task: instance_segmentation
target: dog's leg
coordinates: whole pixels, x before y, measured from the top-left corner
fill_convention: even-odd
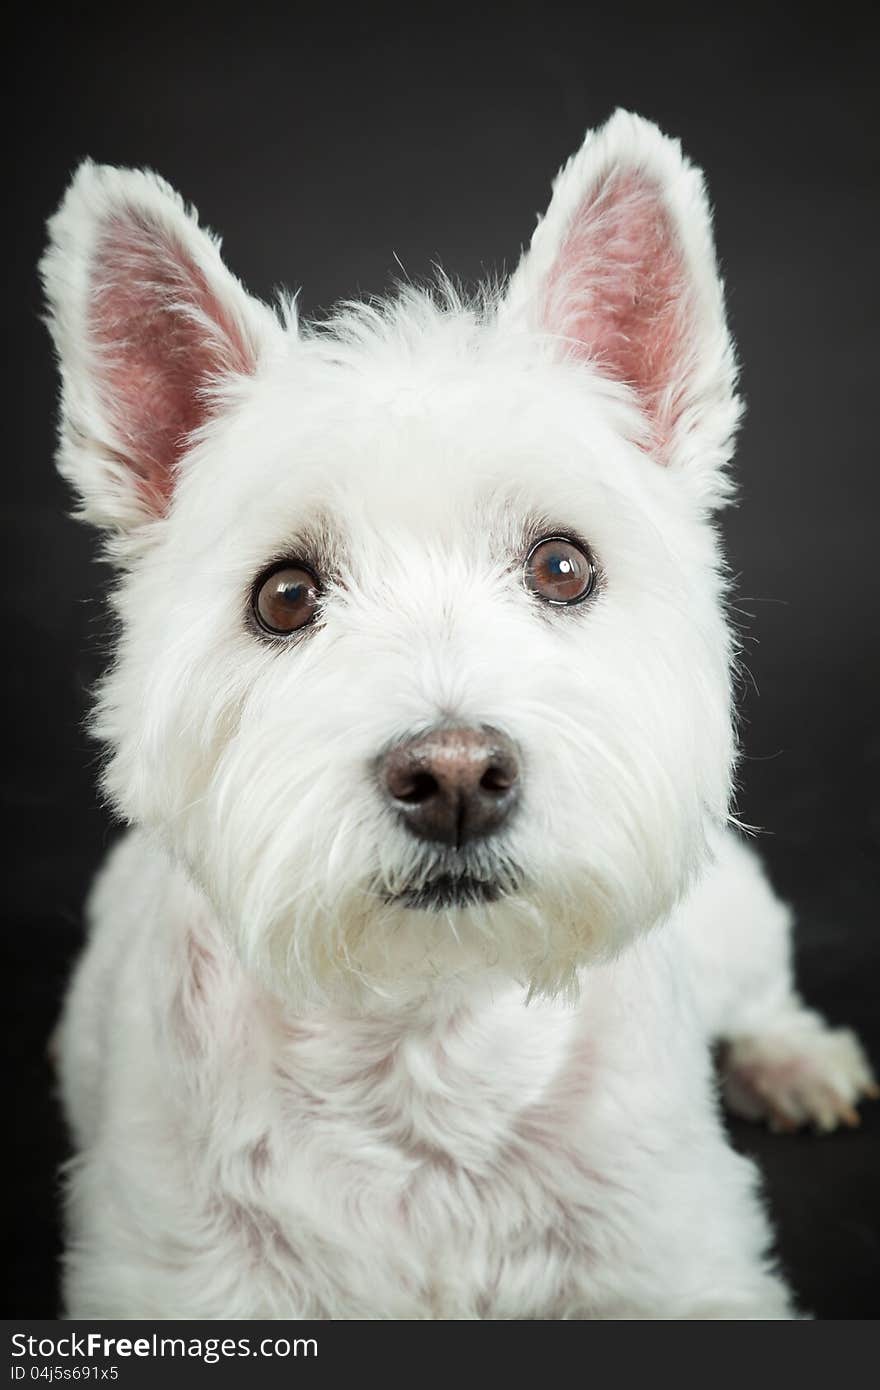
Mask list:
[[[695,987],[709,1035],[722,1044],[721,1071],[725,1101],[734,1112],[747,1118],[767,1120],[772,1128],[784,1132],[809,1124],[821,1131],[859,1124],[858,1105],[863,1099],[880,1095],[868,1061],[855,1035],[846,1028],[831,1028],[821,1015],[805,1006],[794,985],[791,943],[792,912],[772,892],[756,855],[731,832],[720,840],[716,864],[688,900],[678,921],[695,975]]]
[[[59,1092],[74,1148],[79,1151],[89,1146],[98,1128],[102,1108],[107,1049],[106,1029],[109,1001],[115,980],[118,960],[125,951],[129,931],[134,932],[138,925],[132,903],[132,864],[135,858],[132,841],[127,836],[115,847],[97,875],[86,906],[86,941],[75,969],[60,1016],[49,1041],[49,1056],[57,1077]]]

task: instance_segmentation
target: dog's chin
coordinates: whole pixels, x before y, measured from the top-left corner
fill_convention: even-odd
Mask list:
[[[476,878],[466,874],[441,873],[413,888],[406,888],[395,894],[386,894],[386,901],[405,908],[431,912],[466,909],[476,905],[496,902],[511,890],[495,880]]]

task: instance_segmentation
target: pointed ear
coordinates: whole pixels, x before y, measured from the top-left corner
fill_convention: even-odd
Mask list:
[[[603,127],[591,133],[555,179],[551,204],[511,282],[504,311],[555,339],[560,354],[587,360],[605,375],[632,388],[649,425],[651,453],[668,467],[690,469],[706,500],[719,502],[729,489],[722,470],[731,453],[741,407],[735,393],[736,365],[724,311],[723,287],[717,270],[709,206],[702,175],[682,154],[679,143],[662,135],[654,124],[620,110]]]
[[[218,241],[198,226],[197,217],[162,179],[151,173],[96,166],[88,161],[79,168],[57,214],[49,222],[50,244],[40,266],[62,379],[59,468],[81,495],[83,514],[97,523],[123,532],[162,515],[169,504],[178,464],[193,435],[217,409],[224,385],[253,372],[283,332],[271,311],[247,294],[221,261]]]

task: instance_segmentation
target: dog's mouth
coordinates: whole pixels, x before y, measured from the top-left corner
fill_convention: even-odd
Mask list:
[[[386,901],[410,908],[427,911],[439,911],[451,908],[463,909],[481,903],[493,903],[511,891],[511,886],[492,879],[481,879],[465,874],[441,873],[416,887],[406,888],[399,892],[385,894]]]

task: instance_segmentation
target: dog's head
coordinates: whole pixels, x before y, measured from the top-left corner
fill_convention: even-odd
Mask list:
[[[225,267],[214,242],[168,186],[151,174],[83,165],[54,220],[43,270],[63,382],[59,467],[80,493],[83,514],[104,527],[118,568],[119,651],[100,694],[95,728],[109,749],[104,786],[123,817],[156,829],[209,896],[246,962],[297,1000],[396,992],[462,972],[497,968],[548,991],[569,984],[579,963],[608,954],[670,909],[702,859],[708,827],[726,817],[732,759],[728,636],[712,510],[728,494],[724,473],[738,416],[734,368],[702,177],[652,125],[620,112],[559,173],[549,210],[509,285],[466,303],[444,282],[429,293],[404,288],[389,304],[349,307],[321,329],[298,329],[292,305],[280,317],[249,296]]]

